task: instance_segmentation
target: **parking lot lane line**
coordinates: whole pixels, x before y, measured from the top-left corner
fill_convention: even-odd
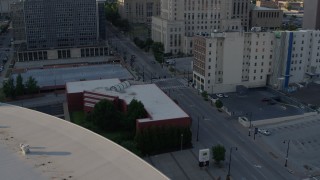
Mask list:
[[[171,152],[170,155],[181,171],[184,175],[185,175],[186,179],[191,180],[188,176],[187,174],[177,160]]]

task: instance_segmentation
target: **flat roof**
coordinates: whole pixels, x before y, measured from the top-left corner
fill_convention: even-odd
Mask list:
[[[63,67],[59,68],[41,69],[31,69],[21,74],[24,82],[26,82],[30,76],[34,77],[37,81],[37,84],[41,87],[64,85],[68,82],[78,81],[82,79],[86,80],[105,79],[115,78],[124,79],[133,79],[133,77],[127,69],[123,67],[119,64],[102,64],[98,65],[83,66],[75,67]],[[14,80],[18,74],[14,74],[13,76]]]
[[[256,6],[252,9],[254,10],[258,10],[269,11],[267,10],[273,11],[278,10],[279,11],[283,11],[279,9],[277,9],[264,7],[258,6]]]
[[[171,119],[178,118],[189,117],[183,110],[162,91],[159,87],[154,84],[131,85],[120,92],[110,90],[111,86],[118,84],[120,81],[117,79],[103,79],[101,80],[97,80],[92,82],[88,81],[76,82],[67,83],[67,87],[68,93],[83,92],[84,90],[103,94],[107,95],[116,96],[123,100],[128,104],[134,99],[142,102],[146,110],[151,117],[151,119],[141,119],[140,122]]]
[[[112,86],[116,84],[120,83],[122,82],[118,79],[104,79],[102,80],[81,81],[71,82],[66,83],[66,89],[68,93],[77,93],[85,91],[91,91],[95,89],[96,88],[101,87],[108,88],[108,90]]]
[[[6,159],[5,163],[1,164],[0,172],[3,179],[25,179],[86,179],[108,179],[157,180],[168,179],[167,177],[140,158],[117,144],[97,134],[79,126],[64,120],[36,111],[16,106],[0,103],[0,160]],[[31,153],[25,156],[18,149],[20,143],[29,144]],[[16,168],[15,164],[20,164]]]

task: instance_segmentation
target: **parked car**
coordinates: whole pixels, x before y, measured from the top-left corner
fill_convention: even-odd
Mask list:
[[[174,60],[166,60],[166,63],[169,65],[175,65],[176,63],[176,61]]]
[[[223,94],[224,99],[225,98],[226,98],[230,97],[226,94]]]
[[[267,136],[271,135],[271,132],[269,130],[265,129],[258,129],[258,132],[262,134]]]
[[[260,101],[265,102],[269,102],[271,100],[268,98],[264,98]]]
[[[219,98],[223,98],[225,96],[223,94],[219,93],[215,95]]]

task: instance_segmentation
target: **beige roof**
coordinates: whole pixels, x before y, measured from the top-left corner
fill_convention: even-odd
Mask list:
[[[157,85],[153,84],[132,85],[127,87],[123,89],[119,92],[110,90],[111,87],[120,83],[120,79],[103,79],[101,80],[84,81],[72,82],[68,82],[66,85],[67,93],[74,93],[78,92],[89,91],[107,95],[116,96],[123,100],[128,104],[134,99],[142,102],[146,110],[150,116],[150,118],[142,119],[138,120],[141,122],[154,121],[190,117],[183,110],[162,91]]]
[[[0,144],[0,152],[4,145],[8,151],[7,156],[18,156],[18,159],[29,168],[49,179],[67,179],[72,177],[72,179],[88,179],[93,180],[97,179],[140,180],[149,180],[168,179],[167,177],[140,158],[120,146],[105,138],[79,126],[58,118],[35,111],[15,106],[4,104],[0,104]],[[20,153],[18,147],[20,143],[29,144],[31,148],[31,154],[24,156]],[[12,178],[9,172],[4,179],[12,179],[17,172],[15,168],[12,168]],[[10,143],[2,140],[6,137],[9,137]],[[24,179],[28,179],[29,174],[27,173]]]

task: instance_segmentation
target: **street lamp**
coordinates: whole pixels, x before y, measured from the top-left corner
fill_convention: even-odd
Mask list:
[[[291,140],[284,140],[283,142],[284,144],[287,143],[287,147],[286,156],[285,165],[283,166],[287,167],[288,156],[290,144]]]
[[[252,121],[252,112],[248,112],[250,113],[247,113],[247,115],[250,114],[249,123],[249,131],[248,136],[251,136],[250,131],[251,133]]]
[[[199,140],[199,117],[198,115],[198,119],[197,132],[197,143]]]
[[[181,134],[181,152],[183,148],[183,134]]]
[[[228,170],[227,179],[230,179],[230,173],[231,161],[232,149],[235,149],[237,152],[237,147],[230,147],[229,161],[229,165]]]

